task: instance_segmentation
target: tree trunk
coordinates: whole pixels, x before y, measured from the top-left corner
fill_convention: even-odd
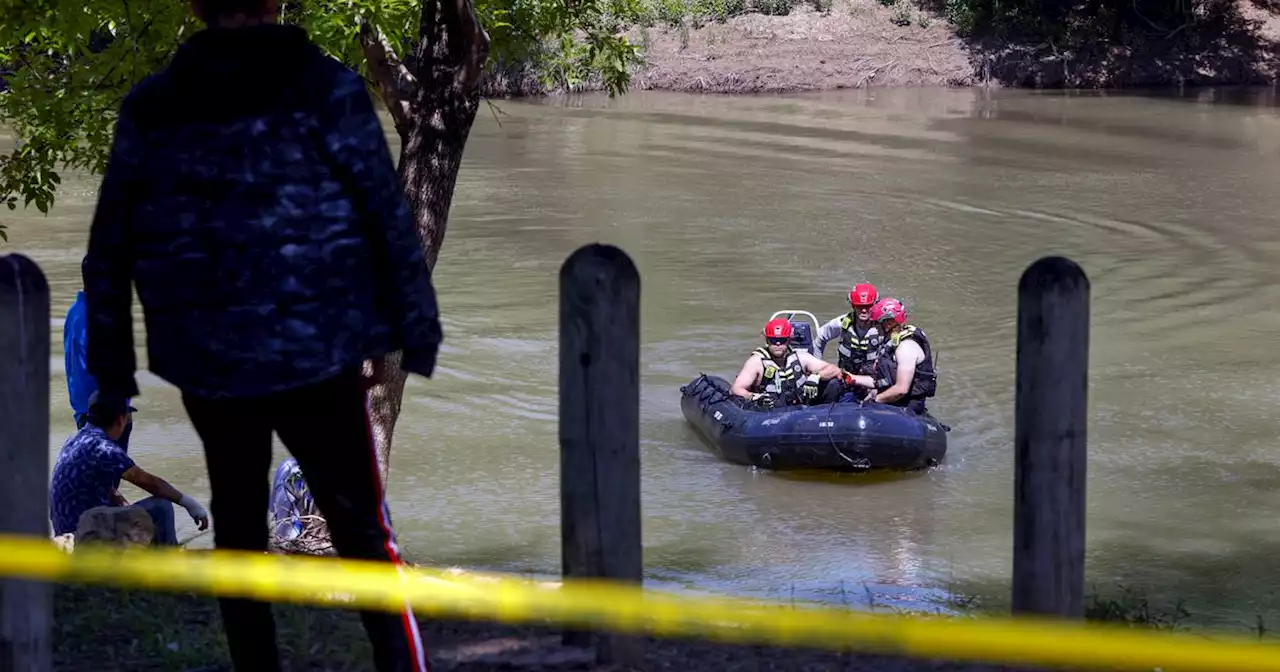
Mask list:
[[[464,149],[479,106],[479,76],[489,52],[489,38],[480,25],[471,0],[423,0],[420,33],[411,69],[397,59],[384,38],[371,27],[362,32],[362,44],[401,139],[399,172],[430,268],[435,268],[444,236]],[[386,485],[394,431],[401,407],[406,375],[399,367],[399,352],[364,364],[369,383],[370,417],[382,480]]]
[[[435,268],[447,226],[448,218],[465,144],[477,111],[479,100],[477,94],[451,100],[446,93],[425,119],[415,114],[410,126],[402,132],[399,170],[407,201],[413,214],[430,268]],[[378,362],[366,362],[366,373],[372,374],[375,383],[369,390],[370,416],[382,480],[386,484],[394,430],[401,408],[406,375],[399,367],[400,353],[392,353]],[[431,122],[438,118],[448,120],[438,125]]]

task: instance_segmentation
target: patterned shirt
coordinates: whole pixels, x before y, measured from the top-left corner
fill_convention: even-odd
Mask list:
[[[83,428],[65,442],[54,465],[50,491],[50,510],[54,535],[74,533],[80,516],[92,507],[112,505],[111,496],[118,488],[123,473],[136,464],[102,429],[87,423]]]
[[[208,398],[268,395],[324,380],[367,359],[401,349],[403,370],[429,377],[442,337],[431,273],[380,122],[361,76],[321,52],[300,27],[263,24],[256,27],[200,30],[181,46],[168,67],[137,84],[122,104],[93,222],[83,270],[88,320],[88,368],[102,388],[123,396],[137,396],[130,284],[135,286],[143,308],[149,369],[185,393]]]

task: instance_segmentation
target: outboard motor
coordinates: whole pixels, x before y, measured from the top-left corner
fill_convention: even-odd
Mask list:
[[[804,350],[815,356],[816,355],[812,330],[812,325],[805,321],[791,321],[793,332],[791,340],[792,347],[798,350]]]

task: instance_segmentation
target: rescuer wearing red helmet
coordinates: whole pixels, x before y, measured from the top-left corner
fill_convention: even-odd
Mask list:
[[[816,357],[803,350],[794,349],[791,344],[793,328],[786,318],[776,318],[767,323],[763,332],[767,345],[754,350],[737,376],[731,389],[732,394],[753,401],[757,401],[768,407],[806,403],[816,400],[819,380],[827,380],[841,375],[839,368]]]
[[[884,297],[873,305],[870,316],[879,326],[885,337],[876,364],[874,377],[854,376],[856,383],[876,390],[873,398],[876,402],[908,408],[918,414],[928,413],[924,401],[936,394],[936,378],[931,347],[926,333],[907,322],[907,309],[899,300]]]
[[[839,338],[838,367],[847,373],[869,375],[874,372],[875,359],[882,340],[881,333],[870,316],[871,308],[878,298],[877,288],[871,283],[859,283],[849,292],[848,299],[852,309],[846,314],[834,318],[820,328],[814,343],[819,356],[823,356],[826,343]]]

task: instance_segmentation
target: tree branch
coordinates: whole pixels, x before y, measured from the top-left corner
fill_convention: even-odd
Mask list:
[[[445,18],[451,30],[450,42],[465,50],[465,55],[460,59],[459,68],[455,76],[455,84],[462,93],[469,95],[478,87],[483,69],[490,52],[490,38],[481,23],[472,0],[452,0],[451,12],[446,10]]]
[[[392,116],[397,129],[409,122],[411,102],[416,98],[418,83],[416,78],[396,55],[393,47],[381,31],[366,20],[362,20],[360,28],[360,43],[372,74],[379,87],[386,105]]]
[[[481,74],[490,52],[490,38],[482,26],[472,0],[423,0],[419,39],[415,57],[419,77],[429,78],[434,86],[444,87],[466,99],[478,89]]]

